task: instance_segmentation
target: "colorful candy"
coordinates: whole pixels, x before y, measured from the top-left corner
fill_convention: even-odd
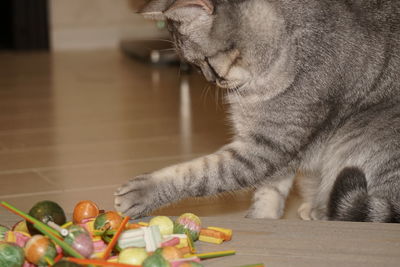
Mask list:
[[[135,247],[146,247],[147,252],[154,252],[157,248],[161,247],[162,239],[160,231],[158,225],[152,225],[154,226],[144,227],[137,229],[128,230],[122,233],[118,240],[118,244],[120,248]]]
[[[84,219],[93,218],[97,217],[99,214],[99,210],[97,206],[94,202],[89,200],[84,200],[86,201],[81,201],[78,203],[76,205],[73,212],[73,221],[76,225],[77,224],[81,223]]]
[[[143,262],[148,256],[148,255],[145,249],[143,248],[128,248],[121,251],[118,257],[118,262],[121,263],[129,264],[134,265],[141,265]]]
[[[222,232],[224,235],[224,241],[230,241],[232,238],[233,233],[232,229],[218,227],[210,226],[208,227],[207,228],[207,229],[214,230],[220,232]]]
[[[94,247],[93,242],[90,235],[87,231],[86,229],[81,226],[77,225],[73,225],[68,228],[68,234],[65,238],[64,241],[68,244],[83,256],[86,257],[90,257],[94,251]]]
[[[0,242],[0,266],[5,267],[19,267],[23,266],[24,262],[24,250],[15,244],[6,242]]]
[[[12,227],[12,231],[15,231],[27,233],[29,234],[29,229],[28,231],[27,225],[25,220],[22,220],[18,222]]]
[[[201,221],[198,216],[195,215],[191,213],[186,213],[179,216],[174,225],[174,233],[178,233],[185,234],[188,230],[193,240],[194,241],[198,240],[199,235],[201,228]]]
[[[82,266],[75,263],[62,260],[63,261],[60,261],[54,264],[52,267],[80,267]]]
[[[94,229],[99,230],[118,229],[119,226],[122,222],[123,218],[116,212],[112,211],[108,211],[108,212],[101,214],[97,216],[94,222]]]
[[[156,216],[148,222],[129,223],[129,217],[122,218],[118,213],[111,211],[98,215],[98,208],[92,201],[82,201],[77,204],[74,210],[74,222],[59,224],[53,223],[53,217],[48,214],[58,209],[56,203],[49,201],[43,201],[36,204],[32,215],[26,214],[2,200],[0,205],[30,222],[34,228],[44,235],[35,235],[31,239],[29,233],[13,231],[6,227],[0,225],[0,240],[16,242],[21,246],[25,246],[25,264],[23,259],[15,265],[11,263],[3,264],[2,252],[0,248],[0,267],[6,266],[19,267],[40,267],[44,266],[67,267],[75,267],[83,265],[125,267],[198,267],[202,266],[199,262],[203,259],[219,257],[235,254],[235,251],[225,251],[196,254],[194,241],[199,239],[206,242],[219,243],[230,240],[232,236],[232,230],[218,227],[209,227],[201,229],[201,221],[196,215],[189,213],[182,214],[175,222],[165,216]],[[26,225],[22,220],[14,228],[26,232]],[[10,248],[19,247],[14,242]],[[11,243],[0,242],[5,244],[9,247]],[[40,214],[37,219],[32,216]],[[44,212],[39,207],[45,207]],[[91,209],[94,213],[86,212]]]
[[[183,258],[183,253],[177,248],[172,246],[168,246],[163,248],[157,249],[156,253],[161,253],[161,254],[165,260],[171,261]]]
[[[66,217],[63,209],[56,203],[52,201],[42,201],[37,203],[30,209],[29,214],[31,216],[44,223],[46,225],[48,221],[52,221],[58,225],[62,225],[66,223]],[[29,231],[31,235],[38,234],[39,232],[34,228],[32,223],[28,222],[27,225]]]
[[[48,264],[46,260],[46,258],[53,260],[56,257],[57,253],[55,245],[46,237],[41,235],[35,235],[26,243],[25,250],[25,256],[28,261],[34,264],[41,266],[47,266]]]
[[[164,259],[162,255],[158,253],[155,253],[147,258],[143,263],[142,266],[145,267],[169,267],[172,265],[165,259]]]
[[[153,218],[152,218],[149,223],[149,226],[157,225],[159,227],[161,235],[168,235],[173,234],[174,228],[174,224],[172,220],[169,217],[165,216],[157,216]]]

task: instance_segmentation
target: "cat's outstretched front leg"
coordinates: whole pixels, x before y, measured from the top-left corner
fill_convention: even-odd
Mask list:
[[[146,215],[155,209],[165,204],[171,203],[187,197],[213,195],[221,192],[235,190],[259,184],[261,180],[277,169],[269,159],[257,154],[248,144],[240,142],[235,142],[224,147],[220,150],[213,154],[206,156],[184,163],[165,168],[150,174],[145,174],[132,179],[117,190],[115,194],[115,206],[117,210],[127,215],[138,217]]]

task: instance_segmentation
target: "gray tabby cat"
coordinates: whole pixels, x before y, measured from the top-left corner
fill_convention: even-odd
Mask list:
[[[255,218],[281,218],[285,202],[298,169],[302,174],[302,191],[305,201],[298,211],[302,219],[319,219],[388,222],[400,222],[400,0],[152,0],[140,13],[154,19],[165,19],[181,56],[189,62],[200,68],[207,80],[226,89],[235,136],[231,143],[212,154],[134,178],[116,191],[115,205],[117,210],[135,217],[142,216],[161,206],[187,197],[212,195],[244,188],[255,188],[254,202],[247,216]]]

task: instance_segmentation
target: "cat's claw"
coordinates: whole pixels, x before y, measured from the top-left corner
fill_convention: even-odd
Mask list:
[[[151,183],[147,175],[143,175],[132,179],[128,182],[116,190],[114,194],[115,198],[114,203],[115,209],[125,215],[130,217],[135,218],[141,217],[147,215],[152,209],[152,202]]]

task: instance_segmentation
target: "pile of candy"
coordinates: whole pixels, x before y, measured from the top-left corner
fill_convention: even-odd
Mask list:
[[[195,214],[187,213],[180,216],[174,221],[165,216],[155,216],[148,222],[129,222],[129,217],[124,218],[119,214],[113,211],[102,212],[93,201],[82,201],[77,204],[74,210],[72,222],[66,222],[66,217],[61,207],[56,203],[49,201],[42,201],[33,206],[28,215],[5,202],[1,202],[1,206],[25,219],[18,223],[11,229],[0,225],[0,266],[15,267],[53,266],[58,267],[99,266],[132,267],[136,266],[151,267],[179,267],[202,266],[202,260],[210,258],[233,255],[236,251],[223,251],[198,254],[193,243],[198,240],[218,244],[232,239],[232,230],[219,227],[203,227],[199,218]]]

